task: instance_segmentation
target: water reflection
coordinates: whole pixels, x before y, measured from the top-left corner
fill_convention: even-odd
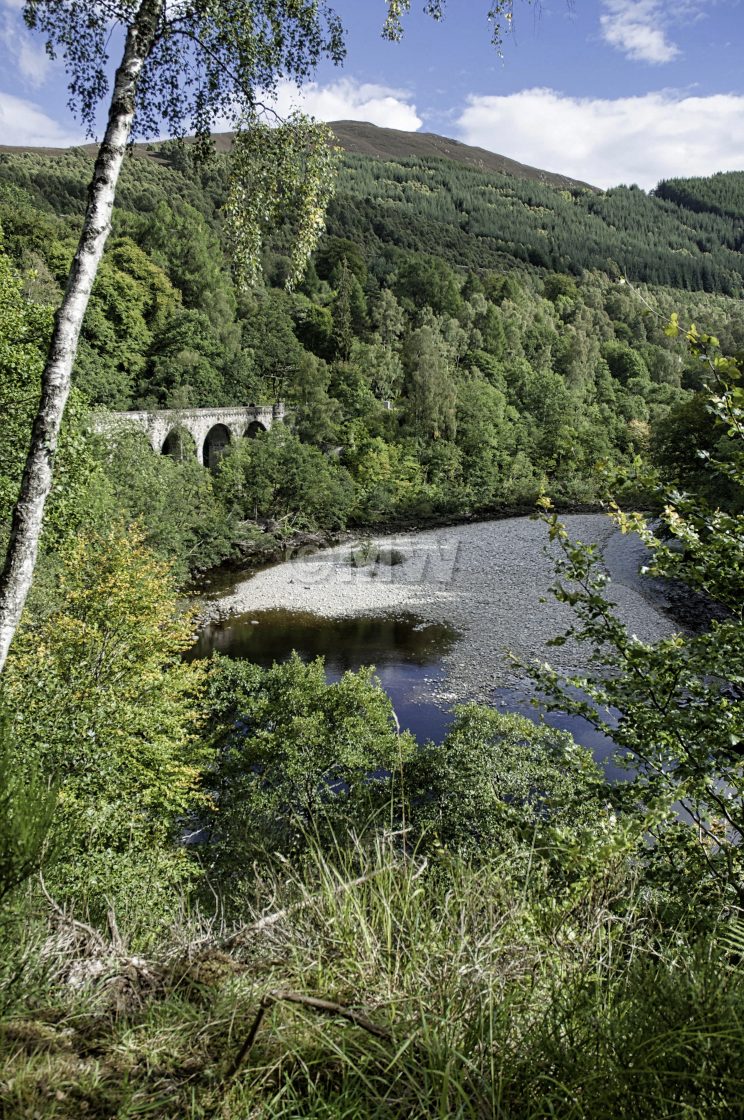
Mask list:
[[[335,674],[374,663],[377,667],[410,664],[421,667],[438,665],[457,639],[457,633],[447,626],[423,621],[409,614],[393,616],[329,619],[310,613],[273,609],[235,617],[204,627],[191,653],[192,658],[208,656],[214,651],[249,660],[265,666],[286,659],[294,649],[306,660],[322,655],[330,672]]]
[[[205,658],[216,652],[268,666],[287,659],[295,649],[304,661],[323,656],[329,680],[337,680],[346,671],[373,664],[382,686],[390,697],[402,729],[410,730],[421,743],[430,739],[440,743],[453,719],[452,712],[436,699],[448,689],[444,658],[457,641],[457,633],[447,626],[424,621],[409,613],[393,616],[329,619],[314,614],[278,609],[238,616],[204,627],[188,658]],[[615,748],[611,739],[594,729],[586,720],[563,713],[548,713],[534,707],[530,688],[496,688],[491,703],[500,710],[522,714],[536,722],[543,718],[550,725],[571,732],[578,742],[590,749],[597,761],[605,766],[608,777],[615,778],[625,774],[609,760]]]

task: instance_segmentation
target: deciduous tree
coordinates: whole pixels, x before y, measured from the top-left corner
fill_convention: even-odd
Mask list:
[[[563,550],[556,596],[573,607],[578,619],[570,634],[593,649],[593,677],[574,676],[564,680],[547,665],[533,669],[534,678],[559,707],[582,715],[614,739],[634,772],[631,781],[615,786],[614,797],[641,834],[651,833],[654,847],[643,846],[644,858],[683,894],[688,888],[687,876],[692,874],[701,887],[715,892],[724,904],[741,907],[744,897],[744,863],[741,840],[744,830],[744,706],[741,699],[744,680],[744,515],[709,504],[701,497],[658,486],[663,505],[659,532],[641,514],[627,515],[615,507],[614,518],[623,532],[637,531],[651,552],[651,573],[676,580],[720,606],[719,615],[697,633],[676,633],[655,643],[645,642],[626,630],[615,613],[607,577],[598,562],[597,547],[572,542],[556,515],[549,515],[550,536]],[[711,468],[740,486],[744,483],[744,393],[738,361],[721,354],[717,338],[699,334],[693,326],[687,336],[693,352],[715,383],[709,404],[731,440],[726,461],[710,461]],[[670,333],[679,330],[674,316]]]
[[[238,122],[256,123],[259,90],[271,92],[280,78],[305,79],[323,55],[339,62],[343,55],[340,23],[331,10],[311,0],[188,0],[174,5],[162,0],[28,0],[23,11],[28,25],[45,35],[48,51],[62,53],[70,79],[71,102],[92,134],[99,105],[108,92],[107,66],[120,29],[125,33],[123,49],[111,92],[106,129],[95,164],[81,236],[55,323],[43,376],[41,398],[13,519],[9,549],[0,582],[0,670],[3,666],[32,581],[46,500],[51,489],[54,458],[83,320],[110,228],[117,183],[125,153],[135,127],[140,135],[154,135],[165,129],[178,136],[193,129],[199,145],[205,146],[214,116],[225,112]],[[295,121],[286,138],[281,167],[286,170],[290,151],[309,169],[306,178],[296,171],[293,182],[313,230],[318,231],[318,196],[326,188],[317,180],[324,167],[325,133],[310,135]],[[243,181],[230,198],[230,220],[239,250],[248,255],[260,248],[260,223]],[[245,146],[238,144],[238,171],[245,177],[247,159],[258,140],[249,127]]]

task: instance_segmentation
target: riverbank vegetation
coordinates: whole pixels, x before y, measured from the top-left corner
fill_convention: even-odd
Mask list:
[[[742,863],[742,385],[741,253],[734,237],[739,177],[664,185],[653,199],[635,190],[563,193],[438,162],[348,160],[324,239],[301,286],[288,293],[282,231],[265,252],[266,285],[240,295],[226,267],[219,234],[226,182],[221,160],[198,171],[185,150],[166,145],[126,164],[113,238],[95,287],[63,434],[35,586],[3,675],[0,696],[0,1097],[4,1114],[20,1120],[127,1117],[428,1117],[722,1117],[742,1114]],[[322,664],[293,660],[268,670],[227,659],[184,661],[194,625],[183,592],[190,575],[244,551],[263,527],[320,529],[492,512],[534,502],[542,493],[548,532],[564,549],[557,595],[577,610],[576,630],[609,676],[563,683],[545,665],[532,671],[549,698],[611,728],[629,763],[628,782],[613,785],[568,734],[471,704],[460,708],[442,745],[419,744],[398,729],[390,702],[369,670],[327,683]],[[0,157],[0,533],[7,538],[51,320],[73,247],[89,160],[79,153]],[[597,555],[568,540],[549,504],[595,501],[616,473],[661,514],[662,533],[615,508],[617,522],[646,536],[658,573],[697,589],[721,606],[704,632],[644,645],[615,622]],[[289,424],[231,446],[213,475],[190,457],[156,456],[135,432],[105,439],[92,433],[91,408],[210,406],[281,398],[290,406]],[[673,310],[719,336],[666,328]],[[625,238],[629,229],[654,230],[644,249]]]

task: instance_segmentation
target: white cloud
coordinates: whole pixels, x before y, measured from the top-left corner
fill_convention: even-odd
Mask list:
[[[405,91],[370,83],[361,83],[349,78],[344,78],[325,85],[310,81],[300,89],[290,82],[280,83],[274,105],[281,116],[287,115],[295,107],[323,121],[346,120],[366,121],[380,126],[410,131],[417,131],[423,123],[410,99],[411,95]]]
[[[39,88],[44,82],[48,74],[50,63],[49,57],[44,50],[39,48],[34,44],[25,39],[20,42],[18,52],[18,66],[21,74],[33,88]]]
[[[0,40],[5,46],[8,57],[13,59],[19,73],[28,87],[39,88],[47,78],[51,62],[43,46],[26,31],[19,16],[6,11],[0,31]],[[10,0],[4,0],[4,7],[13,10],[17,6]]]
[[[64,127],[47,115],[37,104],[0,91],[0,144],[16,146],[51,147],[65,147],[84,142],[79,135],[74,135],[66,131]]]
[[[669,90],[613,100],[570,98],[550,89],[534,88],[505,96],[471,96],[457,121],[459,139],[529,164],[577,178],[601,187],[633,182],[649,190],[663,177],[705,175],[724,170],[744,170],[744,95],[725,94],[702,97],[682,96]]]
[[[665,4],[658,0],[603,0],[604,11],[600,18],[602,37],[611,46],[621,51],[631,60],[659,64],[671,62],[680,55],[679,49],[668,37],[665,25],[667,21]]]

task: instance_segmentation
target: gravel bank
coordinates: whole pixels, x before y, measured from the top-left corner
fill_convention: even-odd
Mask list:
[[[219,600],[205,605],[205,616],[213,619],[277,608],[311,612],[328,617],[411,613],[427,621],[449,623],[461,636],[445,660],[448,694],[441,699],[487,698],[494,688],[515,683],[519,677],[508,658],[508,650],[521,659],[539,658],[568,671],[586,668],[588,651],[576,643],[554,648],[545,643],[570,625],[571,611],[546,595],[554,576],[545,526],[526,517],[509,519],[379,538],[343,545],[271,567],[241,580]],[[644,555],[639,541],[622,537],[603,514],[566,515],[564,519],[572,538],[601,545],[613,580],[609,592],[628,628],[643,640],[656,640],[674,630],[657,589],[641,594],[643,582],[637,568]]]

